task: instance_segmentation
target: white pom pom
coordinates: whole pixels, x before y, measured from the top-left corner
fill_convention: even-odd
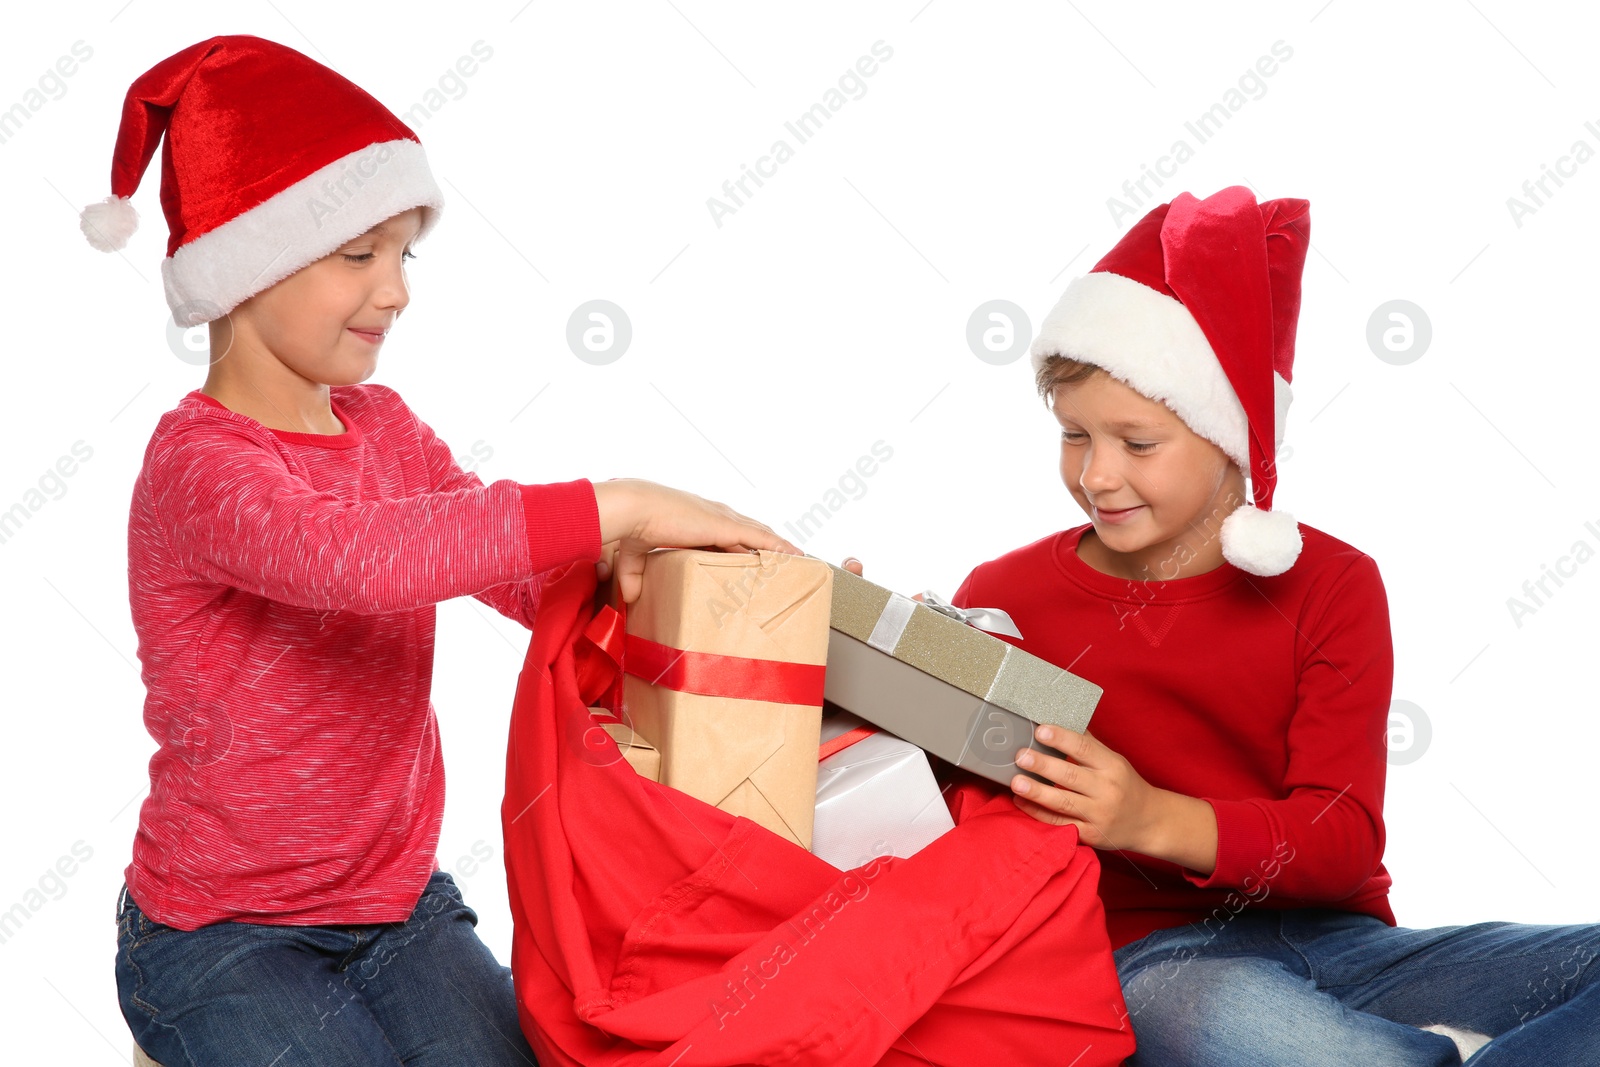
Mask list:
[[[1227,561],[1242,570],[1260,576],[1273,576],[1289,570],[1301,551],[1302,541],[1297,522],[1290,514],[1278,511],[1266,512],[1247,504],[1235,509],[1224,522],[1221,529],[1222,552]]]
[[[80,228],[92,246],[100,251],[111,252],[121,250],[138,227],[138,216],[129,199],[111,196],[102,201],[87,206],[80,215]]]

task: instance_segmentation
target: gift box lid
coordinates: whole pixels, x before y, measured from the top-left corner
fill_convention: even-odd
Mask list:
[[[1101,687],[930,606],[877,585],[841,567],[833,566],[831,627],[964,692],[1037,723],[1054,725],[1080,733],[1085,729],[1103,691]]]

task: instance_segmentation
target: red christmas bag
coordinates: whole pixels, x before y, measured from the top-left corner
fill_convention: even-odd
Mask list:
[[[1098,857],[1069,827],[1049,827],[1018,811],[1005,790],[969,775],[948,796],[956,827],[909,859],[883,857],[844,873],[762,827],[635,774],[588,706],[615,682],[615,666],[595,645],[616,623],[604,616],[591,563],[580,563],[548,573],[512,712],[502,819],[514,934],[512,964],[522,1026],[544,1065],[809,1065],[1059,1063],[1083,1067],[1120,1064],[1134,1048],[1097,893]]]

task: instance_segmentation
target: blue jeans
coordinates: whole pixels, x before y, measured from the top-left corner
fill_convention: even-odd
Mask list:
[[[478,919],[447,871],[433,871],[412,915],[403,923],[332,926],[279,926],[226,921],[185,932],[147,918],[124,886],[117,908],[118,939],[115,968],[121,1010],[140,1048],[164,1067],[349,1067],[375,1065],[533,1065],[537,1061],[519,1026],[509,970],[499,964],[474,931]]]
[[[1590,965],[1600,953],[1600,925],[1526,925],[1492,922],[1424,929],[1392,928],[1374,917],[1327,909],[1247,910],[1201,923],[1157,931],[1114,952],[1138,1050],[1127,1067],[1346,1067],[1444,1067],[1461,1062],[1452,1039],[1420,1028],[1441,1023],[1494,1038],[1468,1060],[1472,1067],[1576,1067],[1600,1064],[1600,970]]]

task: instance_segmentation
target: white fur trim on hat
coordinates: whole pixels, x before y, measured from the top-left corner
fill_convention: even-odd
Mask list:
[[[377,224],[414,207],[424,206],[421,238],[433,228],[443,204],[443,196],[434,181],[420,143],[406,139],[375,143],[332,162],[218,227],[186,243],[161,264],[166,296],[176,324],[191,327],[221,317],[247,298],[330,253]]]
[[[1057,355],[1095,364],[1143,395],[1163,402],[1195,432],[1218,446],[1249,476],[1248,424],[1245,412],[1203,331],[1182,303],[1139,282],[1108,271],[1097,271],[1075,278],[1043,322],[1029,350],[1035,374],[1049,356]],[[1274,447],[1282,444],[1292,393],[1289,383],[1274,371],[1275,407]]]

